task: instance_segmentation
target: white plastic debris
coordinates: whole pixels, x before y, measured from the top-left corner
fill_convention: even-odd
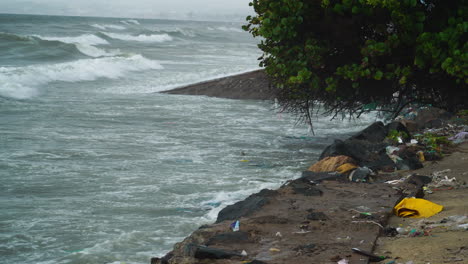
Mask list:
[[[279,232],[277,232],[275,236],[278,237],[282,237],[282,234]]]
[[[246,256],[248,255],[246,251],[244,249],[241,253],[241,255],[245,257]]]
[[[346,259],[343,259],[339,261],[338,260],[337,264],[347,264],[350,262]]]

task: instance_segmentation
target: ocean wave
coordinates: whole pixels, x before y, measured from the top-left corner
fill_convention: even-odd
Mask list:
[[[133,19],[127,19],[129,20],[125,20],[119,21],[122,23],[128,25],[132,24],[136,25],[140,25],[140,24],[137,20]]]
[[[217,30],[227,32],[236,32],[240,33],[245,32],[240,28],[234,27],[230,27],[223,26],[219,27],[215,27],[217,28],[209,27],[205,28],[210,31],[215,31]]]
[[[128,41],[147,42],[156,42],[160,43],[161,42],[172,41],[173,39],[172,37],[167,34],[162,34],[144,35],[140,35],[136,36],[123,34],[104,32],[103,33],[103,34],[111,38],[116,39]]]
[[[18,35],[10,33],[0,32],[0,39],[10,41],[29,41],[33,40],[30,36],[26,36]]]
[[[0,67],[0,96],[18,99],[26,99],[36,96],[41,85],[57,81],[69,82],[90,81],[102,78],[116,79],[124,75],[129,72],[164,69],[157,61],[150,60],[140,55],[134,55],[129,57],[108,57],[92,59],[85,59],[64,63],[45,65],[35,65],[24,67]]]
[[[197,35],[193,30],[180,28],[177,27],[173,29],[164,29],[166,30],[158,29],[154,30],[159,33],[164,33],[166,34],[179,36],[184,37],[196,37]]]
[[[231,27],[227,27],[223,26],[221,27],[217,27],[216,29],[221,31],[230,32],[237,32],[241,33],[244,32],[241,28]]]
[[[109,42],[95,35],[91,34],[85,34],[83,35],[71,37],[55,37],[47,36],[33,35],[33,36],[44,40],[53,41],[60,41],[60,42],[73,44],[78,43],[90,45],[105,45],[109,44]]]
[[[103,30],[111,29],[120,30],[125,30],[126,28],[126,27],[118,25],[106,24],[102,25],[100,24],[93,24],[90,26]]]
[[[119,49],[115,49],[108,51],[101,49],[95,47],[91,45],[81,44],[77,43],[79,44],[75,44],[76,48],[83,54],[92,57],[105,57],[114,56],[122,54]]]
[[[105,45],[109,44],[109,42],[95,35],[90,34],[86,34],[74,37],[50,37],[35,35],[33,36],[42,40],[49,41],[58,41],[63,43],[75,45],[76,49],[83,54],[92,57],[114,56],[122,53],[118,50],[114,50],[108,51],[96,47],[93,45]]]

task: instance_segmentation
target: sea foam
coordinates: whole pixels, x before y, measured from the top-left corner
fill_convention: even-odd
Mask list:
[[[116,39],[128,41],[147,42],[154,42],[158,43],[168,41],[173,41],[172,37],[167,34],[162,34],[144,35],[140,35],[136,36],[123,34],[113,33],[107,32],[103,32],[103,34],[104,34],[111,38]]]
[[[90,26],[103,30],[110,29],[121,30],[125,30],[126,28],[126,27],[118,25],[106,24],[105,25],[99,24],[93,24]]]
[[[108,57],[92,59],[84,59],[71,62],[45,65],[35,65],[24,67],[0,67],[0,96],[18,99],[25,99],[36,96],[39,89],[42,85],[56,81],[72,82],[85,81],[91,81],[100,78],[105,78],[116,79],[129,72],[164,69],[157,61],[150,60],[140,55],[134,55],[129,57]]]

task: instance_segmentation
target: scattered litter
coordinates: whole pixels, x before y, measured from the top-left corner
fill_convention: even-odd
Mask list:
[[[245,257],[246,256],[248,255],[246,251],[244,249],[241,253],[241,255]]]
[[[433,171],[432,176],[437,177],[444,176],[444,174],[445,174],[452,171],[450,170],[452,169],[445,169],[445,170],[434,172]]]
[[[343,259],[339,261],[338,260],[337,264],[347,264],[350,262],[346,259]]]
[[[401,201],[394,207],[394,214],[400,217],[419,218],[426,218],[434,215],[438,213],[443,210],[443,206],[436,204],[424,199],[414,198],[406,198]]]
[[[451,187],[456,188],[457,188],[464,184],[460,182],[454,177],[452,178],[447,177],[449,176],[446,176],[442,177],[434,177],[432,182],[427,186],[430,188]]]
[[[454,136],[449,138],[453,143],[458,144],[462,143],[466,140],[468,139],[468,132],[461,132],[459,133]]]
[[[396,152],[400,150],[398,147],[388,146],[386,148],[386,152],[388,156],[389,154],[389,156],[394,154],[394,152]]]
[[[434,192],[426,186],[424,186],[423,189],[424,193],[431,194]]]
[[[455,230],[453,231],[462,230],[468,230],[468,217],[464,215],[454,215],[443,219],[437,223],[434,223],[427,225],[427,228],[430,229],[442,228],[448,230]]]
[[[294,232],[292,233],[295,234],[302,234],[309,233],[312,231],[306,231],[308,230],[301,229],[300,231]]]
[[[378,262],[383,260],[387,258],[384,256],[378,256],[366,251],[364,251],[358,248],[352,248],[352,251],[361,255],[369,257],[369,261],[372,262]]]
[[[353,182],[369,182],[369,174],[370,176],[373,172],[372,170],[366,167],[360,167],[356,169],[349,175],[349,180]]]
[[[240,230],[240,221],[238,220],[234,222],[230,225],[230,226],[232,230],[232,231],[236,232]]]
[[[278,237],[282,237],[282,234],[279,232],[277,232],[275,236]]]
[[[413,144],[418,144],[418,140],[414,139],[411,139],[410,143]]]
[[[419,151],[416,153],[418,156],[418,158],[420,162],[424,162],[425,160],[424,152],[423,151]]]
[[[270,248],[269,251],[274,252],[280,252],[280,249],[276,248]]]

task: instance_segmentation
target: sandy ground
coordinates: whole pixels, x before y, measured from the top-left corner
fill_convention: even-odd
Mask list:
[[[395,259],[395,263],[407,263],[411,261],[415,264],[425,264],[429,263],[433,264],[450,263],[468,263],[468,232],[463,230],[451,231],[450,228],[439,227],[431,230],[428,236],[414,237],[401,236],[393,237],[382,237],[378,239],[376,248],[374,252],[378,255],[389,256],[393,257],[381,263],[388,263]],[[462,188],[449,190],[448,188],[440,188],[440,190],[434,190],[432,194],[426,194],[424,198],[433,202],[444,206],[444,210],[440,213],[432,217],[424,219],[404,218],[393,216],[389,219],[389,225],[396,227],[409,227],[421,230],[421,226],[426,226],[433,222],[438,223],[445,218],[452,216],[468,216],[468,193],[466,188]],[[457,151],[446,157],[441,161],[433,163],[427,161],[424,168],[414,171],[420,175],[431,175],[431,173],[451,169],[443,174],[450,178],[455,177],[460,181],[468,182],[468,143],[460,145]]]

